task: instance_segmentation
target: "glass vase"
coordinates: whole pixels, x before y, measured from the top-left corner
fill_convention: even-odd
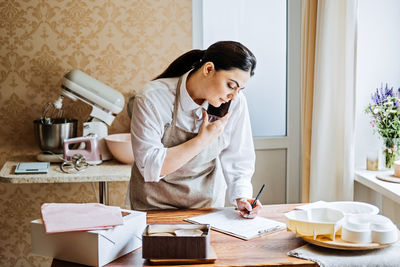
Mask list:
[[[386,169],[392,169],[394,165],[394,162],[399,159],[400,153],[400,138],[383,138],[383,153],[384,165]]]

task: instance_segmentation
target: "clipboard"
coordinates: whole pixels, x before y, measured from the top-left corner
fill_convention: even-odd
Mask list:
[[[200,224],[210,224],[212,229],[244,240],[248,240],[268,234],[270,234],[282,230],[286,229],[286,224],[284,223],[262,217],[258,216],[253,219],[246,219],[241,217],[238,211],[237,211],[233,207],[229,208],[224,208],[223,210],[207,214],[189,218],[183,220],[191,223]]]

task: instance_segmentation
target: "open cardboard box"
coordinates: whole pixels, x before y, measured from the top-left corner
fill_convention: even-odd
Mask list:
[[[127,210],[122,210],[124,224],[105,230],[68,232],[62,233],[46,234],[44,226],[41,219],[31,221],[31,235],[32,253],[52,257],[57,259],[93,266],[102,266],[142,246],[141,236],[146,226],[146,213],[137,211]]]
[[[143,240],[142,256],[146,259],[205,259],[210,257],[210,225],[206,224],[193,225],[191,224],[149,224],[143,232],[142,242]],[[201,235],[197,236],[176,236],[177,231],[181,231],[183,230],[193,230],[201,232]]]

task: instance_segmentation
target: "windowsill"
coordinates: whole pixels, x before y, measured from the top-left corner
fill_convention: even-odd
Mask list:
[[[395,202],[400,204],[400,183],[396,183],[384,181],[377,179],[376,176],[378,174],[393,174],[393,171],[368,171],[364,169],[359,169],[355,171],[355,180],[370,189],[379,193],[383,196],[390,199]]]

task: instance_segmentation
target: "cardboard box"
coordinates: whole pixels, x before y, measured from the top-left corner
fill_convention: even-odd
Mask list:
[[[146,259],[204,259],[210,257],[210,225],[206,224],[193,225],[189,224],[152,224],[147,226],[143,233],[142,242],[143,240],[142,256]],[[177,230],[181,231],[184,230],[194,230],[202,232],[200,236],[176,236]]]
[[[142,246],[141,236],[146,226],[146,213],[137,211],[127,210],[122,210],[124,215],[124,224],[107,230],[85,231],[70,232],[50,234],[46,234],[44,226],[41,219],[31,221],[31,235],[32,253],[51,257],[62,260],[93,266],[102,266]]]

